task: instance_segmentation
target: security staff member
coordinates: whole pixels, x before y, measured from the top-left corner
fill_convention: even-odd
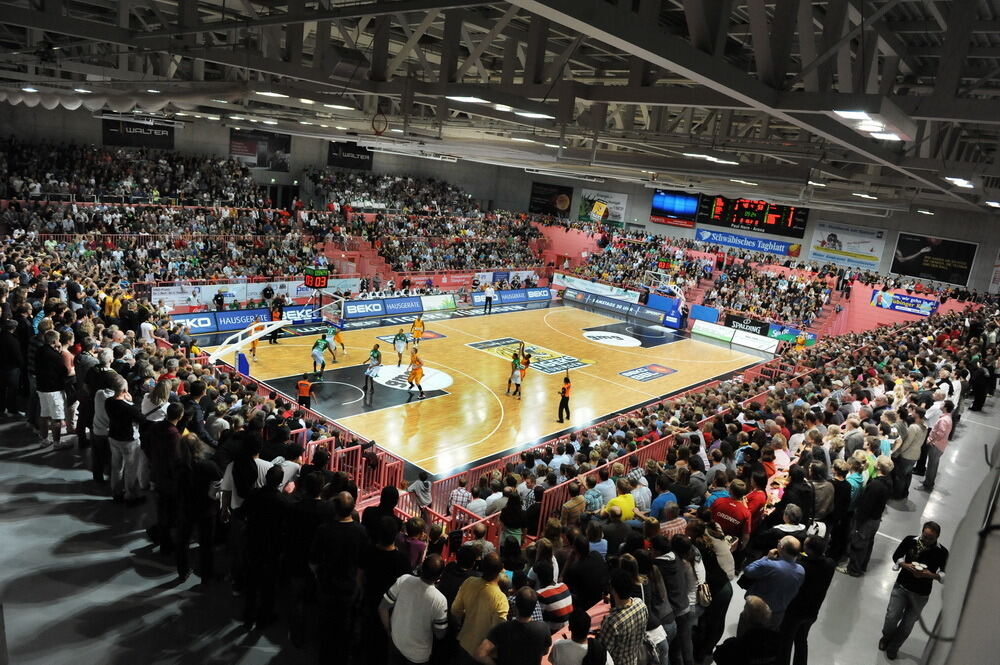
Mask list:
[[[283,319],[283,296],[278,296],[274,301],[271,307],[271,321],[279,321]],[[280,328],[275,327],[268,338],[268,344],[278,344],[278,335]]]
[[[313,385],[309,378],[309,374],[303,374],[301,379],[297,383],[297,403],[307,409],[311,409],[311,396]]]
[[[561,398],[559,403],[558,412],[558,423],[564,423],[564,411],[565,413],[565,418],[570,420],[570,414],[569,403],[572,385],[569,377],[567,375],[563,380],[563,385],[560,391]]]

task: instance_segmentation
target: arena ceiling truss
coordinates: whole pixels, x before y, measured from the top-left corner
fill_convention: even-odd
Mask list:
[[[1000,0],[826,0],[517,0],[479,4],[462,0],[179,0],[19,0],[0,3],[0,96],[10,103],[137,113],[183,122],[207,121],[359,143],[379,149],[436,158],[461,158],[601,180],[619,180],[832,206],[870,213],[933,206],[987,210],[1000,198]]]

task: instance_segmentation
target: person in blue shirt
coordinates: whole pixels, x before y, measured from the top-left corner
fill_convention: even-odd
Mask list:
[[[729,496],[728,483],[729,478],[727,473],[716,473],[713,479],[712,486],[703,504],[709,508],[717,499]]]
[[[662,512],[665,505],[669,503],[678,503],[677,497],[673,492],[669,491],[670,479],[664,474],[657,475],[655,486],[658,493],[652,502],[650,507],[649,516],[657,519],[661,518]]]
[[[797,594],[805,578],[805,570],[797,561],[801,548],[799,540],[793,536],[785,536],[779,542],[778,547],[772,550],[765,556],[747,565],[737,584],[747,590],[747,597],[756,596],[763,600],[771,610],[771,616],[768,628],[775,631],[780,626],[786,610]],[[745,623],[741,614],[740,623]]]

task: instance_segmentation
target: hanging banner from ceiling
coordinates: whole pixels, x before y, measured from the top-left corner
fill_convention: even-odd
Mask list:
[[[277,134],[261,131],[253,131],[230,128],[230,156],[253,168],[285,172],[289,172],[289,159],[291,151],[291,137],[287,135]]]
[[[113,119],[103,118],[102,123],[102,143],[106,146],[140,147],[169,150],[174,150],[175,134],[175,128],[171,126],[154,125],[150,123],[129,121],[124,119]]]
[[[328,146],[327,166],[335,168],[371,171],[373,163],[373,153],[353,142],[330,142]]]
[[[585,188],[581,189],[581,197],[578,209],[578,221],[592,221],[608,223],[617,226],[623,225],[626,213],[628,195],[620,193]]]
[[[885,233],[882,229],[864,228],[820,221],[814,230],[809,248],[809,258],[813,260],[832,263],[853,268],[878,269],[885,249]]]
[[[977,243],[965,242],[930,236],[926,236],[900,232],[897,241],[890,272],[896,273],[920,279],[926,279],[964,286],[967,285],[978,247]]]
[[[573,187],[548,183],[532,182],[528,209],[530,213],[548,215],[563,218],[569,217],[573,193]]]

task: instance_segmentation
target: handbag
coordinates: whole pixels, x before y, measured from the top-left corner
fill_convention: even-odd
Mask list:
[[[827,525],[823,522],[815,519],[816,507],[816,498],[815,487],[812,481],[809,481],[809,485],[812,491],[812,509],[810,518],[809,518],[806,531],[807,535],[813,535],[821,538],[825,538],[827,530]]]
[[[698,585],[696,591],[696,601],[699,606],[704,607],[711,605],[713,598],[709,585],[704,582],[699,584]]]

